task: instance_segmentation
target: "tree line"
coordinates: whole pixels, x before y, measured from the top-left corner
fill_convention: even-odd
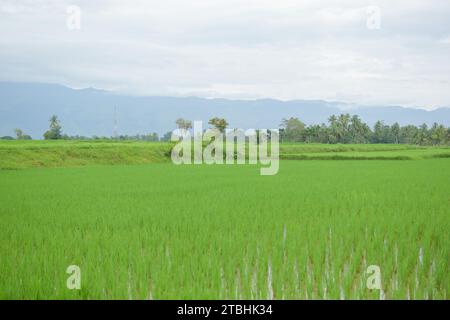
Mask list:
[[[361,120],[358,115],[342,114],[338,116],[333,115],[328,118],[328,124],[312,125],[307,126],[297,118],[283,119],[280,128],[280,140],[289,142],[324,143],[333,144],[337,143],[350,144],[365,144],[369,143],[402,144],[435,145],[446,144],[450,144],[450,129],[442,125],[435,123],[429,128],[425,123],[419,126],[409,125],[401,126],[397,123],[388,125],[381,121],[377,121],[372,128]]]
[[[409,125],[401,126],[397,123],[390,125],[378,120],[372,128],[356,115],[346,114],[329,116],[327,124],[323,123],[319,125],[307,125],[297,118],[293,117],[286,119],[282,119],[279,132],[281,142],[294,142],[334,144],[338,143],[347,144],[365,144],[369,143],[435,145],[450,144],[450,128],[434,123],[430,128],[425,123],[419,126]],[[160,141],[171,141],[171,131],[160,137],[157,133],[130,135],[120,135],[115,137],[95,136],[91,137],[79,136],[71,136],[63,134],[60,122],[55,114],[49,120],[49,128],[43,135],[46,140],[119,140]],[[229,124],[225,119],[216,117],[209,120],[208,124],[222,132],[226,130]],[[192,128],[192,121],[180,118],[175,121],[177,128],[188,131]],[[8,136],[0,138],[4,139],[31,140],[32,138],[20,129],[15,129],[16,138]]]

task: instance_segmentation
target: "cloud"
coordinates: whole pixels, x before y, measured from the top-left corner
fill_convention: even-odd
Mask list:
[[[25,81],[56,82],[75,87],[95,87],[145,95],[196,95],[210,97],[248,98],[311,99],[343,100],[361,104],[397,104],[432,108],[450,104],[450,72],[448,39],[450,4],[447,0],[369,1],[328,1],[210,0],[122,1],[116,0],[108,1],[4,0],[0,5],[0,81]],[[78,5],[81,9],[81,29],[71,31],[66,28],[67,10],[68,5]],[[367,8],[370,4],[380,7],[380,29],[367,29]]]

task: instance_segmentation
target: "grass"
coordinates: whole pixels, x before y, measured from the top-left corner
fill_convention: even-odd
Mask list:
[[[165,163],[170,162],[170,152],[172,144],[168,143],[148,142],[98,141],[0,141],[0,169],[16,169],[38,167],[73,167],[91,165],[141,164],[158,163]],[[411,160],[431,158],[450,158],[450,146],[444,146],[429,147],[410,145],[345,145],[301,144],[283,143],[280,147],[280,158],[287,160]]]
[[[71,167],[91,165],[136,164],[140,164],[166,162],[170,161],[170,156],[171,144],[167,143],[135,142],[116,142],[94,141],[0,141],[0,169],[16,169],[38,167]]]
[[[450,157],[450,146],[423,146],[395,144],[365,144],[355,145],[347,144],[343,145],[321,144],[282,144],[280,151],[280,155],[281,159],[292,160],[412,160],[432,158],[446,158]]]
[[[0,299],[184,299],[241,299],[325,299],[379,299],[380,291],[366,289],[366,270],[369,265],[380,265],[384,295],[388,299],[449,299],[449,203],[450,159],[424,159],[413,161],[281,161],[279,175],[261,177],[257,166],[205,166],[175,166],[170,163],[143,165],[90,166],[67,168],[41,168],[0,171]],[[81,290],[67,290],[65,269],[72,263],[81,267]],[[308,146],[310,154],[353,154],[356,150],[335,150],[327,146],[323,152]],[[101,153],[120,145],[99,143],[99,149],[90,151]],[[413,154],[429,148],[410,148],[402,146],[398,151]],[[11,160],[16,154],[11,149],[33,147],[13,143],[8,146]],[[133,143],[119,148],[145,149],[146,144]],[[53,150],[57,144],[43,143],[37,149]],[[385,150],[363,146],[375,155]],[[399,146],[383,146],[390,155]],[[2,155],[9,154],[1,144]],[[92,143],[86,143],[86,149],[90,150]],[[73,143],[78,147],[85,143]]]

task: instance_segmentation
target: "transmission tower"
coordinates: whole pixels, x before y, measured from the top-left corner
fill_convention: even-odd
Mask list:
[[[118,121],[117,116],[118,118],[117,113],[117,106],[115,106],[114,111],[114,126],[113,131],[114,139],[117,139],[118,137]]]

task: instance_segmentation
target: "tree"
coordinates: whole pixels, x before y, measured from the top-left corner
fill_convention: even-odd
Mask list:
[[[152,133],[150,134],[149,134],[143,137],[142,140],[149,141],[154,141],[152,142],[159,141],[159,137],[157,133]]]
[[[280,128],[279,130],[279,134],[280,142],[286,141],[285,140],[285,130],[284,128]]]
[[[160,141],[166,142],[171,141],[171,138],[172,132],[168,131],[170,132],[166,132],[161,138]]]
[[[319,132],[318,135],[318,142],[323,143],[329,143],[329,130],[325,123],[322,123],[320,126]]]
[[[304,141],[305,139],[305,124],[302,122],[297,118],[292,117],[288,119],[282,119],[281,127],[283,130],[283,135],[285,140],[288,141],[293,142],[297,142]]]
[[[415,143],[421,145],[425,145],[429,142],[428,131],[428,127],[424,122],[418,129],[415,136]]]
[[[372,142],[377,143],[393,143],[392,139],[390,139],[390,128],[387,124],[386,126],[383,121],[377,121],[374,126],[374,129]]]
[[[397,122],[393,124],[390,129],[391,133],[392,136],[395,144],[398,144],[400,139],[400,127],[398,123]]]
[[[415,143],[415,137],[417,133],[418,130],[416,126],[412,125],[406,125],[408,126],[401,127],[400,130],[400,142],[402,143],[411,144]]]
[[[432,145],[443,144],[447,142],[447,131],[445,127],[436,123],[434,123],[429,133]]]
[[[208,124],[212,125],[214,127],[222,133],[224,133],[226,128],[227,128],[228,124],[228,123],[225,119],[216,117],[209,120]]]
[[[44,138],[47,140],[52,140],[61,139],[62,135],[62,128],[58,119],[56,115],[54,115],[50,118],[49,123],[50,123],[49,127],[49,130],[44,133]]]
[[[319,138],[321,127],[318,125],[312,125],[305,128],[305,142],[311,143],[315,142],[319,142]]]
[[[31,136],[26,134],[24,134],[22,130],[18,128],[17,128],[13,131],[15,131],[17,141],[18,140],[32,140]]]
[[[351,118],[349,114],[340,114],[338,118],[338,124],[340,136],[339,142],[343,143],[347,143],[349,142],[351,138],[350,131],[350,122]]]
[[[16,136],[17,141],[18,140],[22,140],[23,132],[21,129],[16,128],[14,131]]]
[[[186,135],[187,131],[192,128],[192,123],[190,120],[186,120],[182,118],[178,118],[176,121],[177,128],[181,130],[183,135]]]
[[[350,140],[347,142],[356,143],[368,143],[370,140],[371,131],[369,127],[366,123],[362,122],[359,116],[355,115],[351,117],[351,122],[349,126],[349,130]]]

